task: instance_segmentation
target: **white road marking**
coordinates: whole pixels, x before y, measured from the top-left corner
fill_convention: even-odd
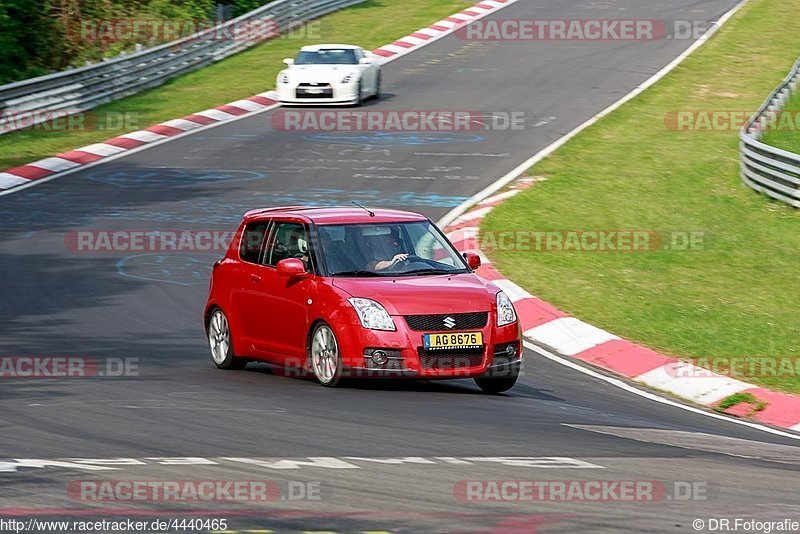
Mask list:
[[[694,413],[719,420],[748,427],[776,435],[800,441],[800,435],[791,433],[748,421],[729,417],[677,402],[667,398],[638,388],[619,379],[599,373],[572,360],[554,354],[528,341],[523,341],[524,346],[537,354],[560,364],[634,394],[649,400]]]
[[[218,465],[231,462],[261,469],[282,470],[309,468],[332,469],[361,469],[365,467],[388,466],[414,466],[418,465],[467,466],[474,468],[478,464],[491,463],[509,467],[547,468],[552,469],[604,469],[603,466],[574,458],[560,457],[506,456],[493,457],[487,456],[465,457],[365,457],[348,456],[342,457],[269,458],[243,457],[228,457],[214,458],[192,457],[113,458],[101,459],[16,459],[0,461],[0,473],[16,473],[22,468],[46,468],[50,467],[92,471],[117,471],[125,468],[155,465],[185,466],[208,465]]]

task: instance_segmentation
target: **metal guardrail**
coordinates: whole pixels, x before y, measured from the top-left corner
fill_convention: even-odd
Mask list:
[[[744,126],[740,134],[741,179],[746,185],[771,197],[800,208],[800,155],[768,145],[760,141],[764,132],[768,130],[770,123],[774,123],[786,102],[800,87],[800,60],[798,60],[780,86],[772,92],[759,109]]]
[[[277,35],[277,32],[251,31],[269,27],[279,32],[342,8],[361,3],[365,0],[276,0],[234,19],[191,36],[99,63],[0,86],[0,134],[52,120],[54,116],[74,114],[161,84],[181,74],[203,67]]]

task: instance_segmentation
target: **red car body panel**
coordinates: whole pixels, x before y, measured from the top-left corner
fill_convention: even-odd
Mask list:
[[[237,357],[268,362],[291,368],[309,369],[308,356],[310,333],[319,320],[326,322],[336,335],[344,368],[359,376],[401,376],[423,378],[462,378],[483,376],[495,361],[495,350],[512,343],[517,345],[512,364],[521,364],[521,331],[518,321],[502,327],[496,326],[496,294],[500,289],[472,272],[448,275],[383,277],[377,278],[331,277],[309,273],[302,277],[279,276],[275,267],[246,262],[240,258],[240,242],[246,225],[255,221],[268,220],[301,222],[307,225],[385,223],[428,221],[423,215],[393,210],[373,210],[374,216],[362,209],[289,207],[253,210],[246,213],[225,256],[214,264],[204,318],[208,318],[215,308],[222,309],[229,321],[234,352]],[[485,327],[468,329],[483,332],[484,353],[471,364],[450,368],[434,368],[422,365],[421,352],[423,332],[411,329],[404,316],[454,314],[487,311],[488,317]],[[396,331],[369,330],[363,327],[356,311],[348,301],[349,297],[368,298],[379,302],[394,320]],[[366,349],[384,349],[397,351],[402,358],[399,365],[385,369],[369,369],[364,354]]]

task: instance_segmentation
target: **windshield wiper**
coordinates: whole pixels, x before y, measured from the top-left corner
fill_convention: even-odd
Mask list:
[[[384,276],[383,274],[372,271],[366,270],[354,270],[352,271],[344,271],[333,273],[332,276],[336,276],[365,277],[371,276],[376,277]]]
[[[411,274],[416,275],[441,274],[459,274],[463,271],[457,270],[449,270],[433,268],[421,268],[407,271],[403,271],[396,274],[403,275]]]

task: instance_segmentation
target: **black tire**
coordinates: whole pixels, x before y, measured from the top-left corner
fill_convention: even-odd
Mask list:
[[[505,392],[513,388],[517,381],[518,377],[518,371],[514,371],[507,376],[499,377],[476,377],[474,380],[478,386],[484,393],[495,394]]]
[[[326,387],[336,387],[343,384],[343,367],[335,334],[327,323],[321,322],[315,326],[309,339],[309,354],[311,370],[320,384]]]
[[[379,71],[377,77],[375,87],[375,92],[374,96],[375,100],[379,100],[381,98],[382,94],[382,72]]]
[[[362,93],[363,85],[362,87],[362,82],[360,79],[357,86],[357,96],[355,104],[356,108],[361,106],[363,102]]]
[[[232,338],[227,317],[221,309],[218,308],[213,310],[208,319],[207,325],[207,331],[212,360],[217,368],[228,370],[237,370],[242,369],[247,365],[247,360],[235,356]]]

